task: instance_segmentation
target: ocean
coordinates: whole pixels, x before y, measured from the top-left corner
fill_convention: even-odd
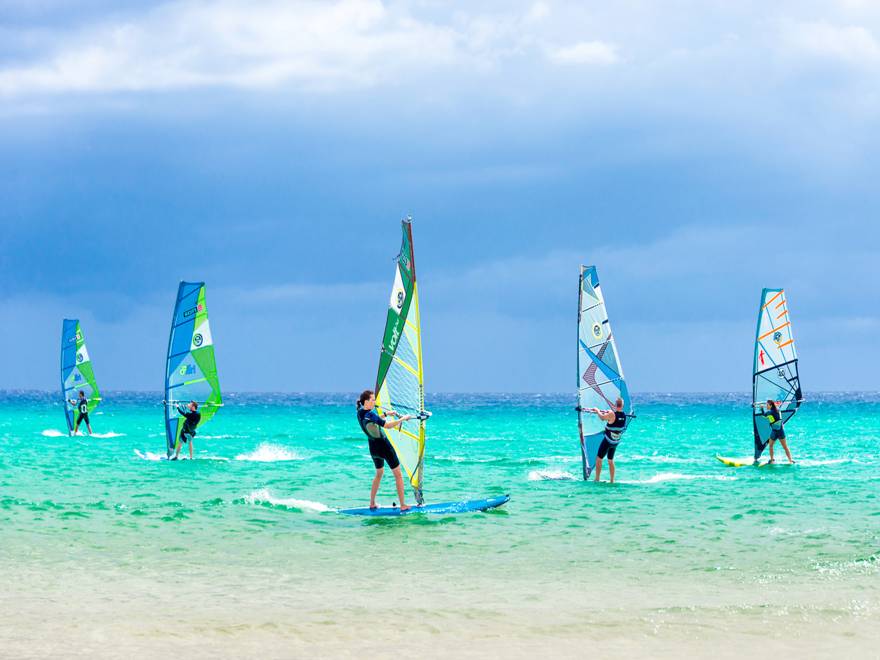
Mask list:
[[[749,456],[753,450],[749,402],[747,394],[635,394],[637,414],[617,451],[617,484],[582,482],[573,395],[430,395],[424,493],[429,503],[510,493],[510,503],[489,513],[365,520],[341,515],[335,509],[367,505],[373,468],[355,414],[355,394],[224,394],[225,407],[198,432],[195,461],[165,462],[161,394],[108,392],[92,419],[95,437],[68,437],[58,394],[3,391],[0,400],[0,652],[2,657],[292,657],[683,657],[880,657],[880,394],[812,394],[786,428],[797,466],[729,468],[713,456]],[[389,471],[378,497],[380,505],[397,501]]]

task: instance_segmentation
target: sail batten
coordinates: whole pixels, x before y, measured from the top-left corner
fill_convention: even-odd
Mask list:
[[[76,415],[75,406],[69,401],[77,399],[79,391],[83,391],[88,402],[88,412],[90,413],[98,406],[101,399],[91,360],[79,319],[64,319],[62,325],[60,360],[61,364],[61,388],[67,425],[69,432],[73,432]]]
[[[588,479],[595,466],[599,447],[604,436],[605,422],[593,414],[585,415],[584,411],[591,408],[612,409],[618,396],[624,400],[624,411],[628,416],[632,414],[632,403],[619,358],[615,339],[611,327],[595,266],[582,266],[580,271],[578,305],[577,370],[578,422],[584,479]]]
[[[166,361],[165,400],[166,452],[170,456],[175,450],[183,424],[176,406],[194,401],[198,403],[201,415],[200,426],[209,420],[222,405],[222,399],[214,352],[212,333],[209,325],[204,282],[180,282],[172,320]]]
[[[766,406],[767,399],[777,401],[782,415],[783,426],[797,411],[802,401],[797,353],[792,332],[792,325],[787,302],[787,296],[783,289],[766,289],[762,291],[757,323],[753,365],[753,414],[754,458],[759,459],[768,444],[771,432],[769,421],[761,413],[760,406]],[[778,323],[784,316],[785,322]]]
[[[415,416],[397,428],[387,430],[387,435],[395,450],[412,488],[417,504],[423,503],[423,480],[426,412],[424,408],[424,387],[418,289],[415,270],[411,219],[402,221],[402,241],[389,303],[376,383],[377,409],[380,415],[385,411],[392,410]]]

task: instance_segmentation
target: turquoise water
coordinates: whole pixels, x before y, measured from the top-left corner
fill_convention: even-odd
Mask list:
[[[579,481],[580,467],[573,396],[444,395],[431,398],[424,491],[429,502],[512,494],[504,509],[473,515],[371,520],[342,517],[333,509],[367,504],[372,468],[354,413],[354,395],[226,395],[226,405],[196,438],[196,462],[158,462],[165,443],[159,394],[108,393],[92,423],[98,437],[66,437],[61,405],[53,393],[0,393],[0,582],[7,594],[0,602],[0,655],[55,654],[74,656],[162,655],[183,649],[196,656],[220,653],[267,657],[306,655],[384,655],[390,647],[427,656],[528,655],[549,650],[574,657],[591,648],[605,657],[636,655],[675,656],[684,651],[730,658],[748,648],[757,657],[788,651],[875,657],[880,635],[880,395],[814,395],[787,428],[797,467],[725,468],[713,455],[749,456],[753,443],[746,395],[642,395],[635,398],[639,414],[619,447],[615,485]],[[397,500],[389,474],[379,495],[381,505]]]

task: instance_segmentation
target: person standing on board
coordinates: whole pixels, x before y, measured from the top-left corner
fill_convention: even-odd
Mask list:
[[[86,427],[90,436],[92,435],[92,431],[89,420],[88,411],[88,400],[86,399],[84,391],[79,391],[79,396],[78,400],[69,399],[69,401],[75,408],[77,412],[77,416],[72,434],[76,436],[80,422],[85,422]]]
[[[603,439],[598,450],[595,469],[595,481],[599,482],[602,466],[602,461],[607,455],[610,473],[610,482],[613,483],[615,474],[614,456],[622,435],[626,428],[627,422],[627,415],[623,412],[624,402],[622,398],[618,397],[615,402],[615,410],[600,410],[596,408],[592,408],[585,411],[595,414],[606,423]]]
[[[778,406],[778,402],[768,399],[766,403],[767,409],[762,405],[760,414],[766,418],[770,425],[771,430],[769,440],[769,463],[775,463],[774,452],[774,444],[776,440],[780,441],[790,464],[794,464],[792,456],[787,444],[781,413]]]
[[[179,441],[177,442],[176,451],[172,460],[178,460],[182,443],[187,443],[189,447],[189,458],[193,460],[193,439],[196,434],[196,429],[201,419],[201,414],[197,411],[198,405],[195,401],[191,401],[185,409],[182,404],[178,405],[177,410],[180,415],[185,418]]]
[[[362,429],[369,439],[369,449],[376,471],[372,484],[370,496],[370,509],[378,508],[375,500],[384,471],[384,466],[386,462],[393,472],[400,503],[400,510],[405,511],[412,508],[405,504],[405,495],[403,479],[399,460],[395,451],[383,429],[392,429],[413,418],[409,415],[401,416],[393,410],[386,411],[386,416],[399,418],[392,421],[379,416],[375,411],[375,395],[372,390],[364,390],[357,401],[357,419]]]

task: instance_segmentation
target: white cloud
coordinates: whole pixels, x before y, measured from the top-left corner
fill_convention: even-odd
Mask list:
[[[880,44],[871,31],[864,26],[840,26],[825,22],[788,23],[783,30],[784,43],[796,53],[839,62],[860,67],[880,65]]]
[[[61,48],[39,61],[0,69],[0,92],[9,95],[45,92],[90,92],[170,89],[202,86],[271,87],[283,84],[320,89],[366,85],[396,70],[414,66],[424,69],[451,59],[456,50],[456,36],[449,28],[432,25],[389,10],[378,0],[343,0],[331,3],[301,1],[253,3],[231,0],[214,3],[191,0],[166,5],[126,21],[94,25],[73,34],[60,34]]]
[[[548,49],[547,54],[549,60],[557,64],[573,65],[594,64],[604,65],[613,64],[619,61],[616,46],[600,41],[582,41],[572,45]]]

